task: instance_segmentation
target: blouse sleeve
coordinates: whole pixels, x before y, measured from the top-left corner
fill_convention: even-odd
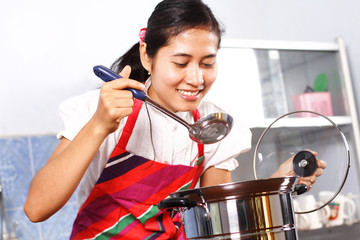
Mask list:
[[[240,120],[236,118],[230,113],[234,119],[233,120],[233,126],[229,134],[222,140],[217,143],[205,145],[205,169],[211,166],[214,166],[219,169],[223,169],[231,171],[235,169],[239,165],[236,157],[240,154],[247,151],[251,148],[251,132],[249,128],[243,124]],[[207,102],[205,107],[203,103],[199,109],[201,115],[204,116],[211,113],[218,112],[224,112],[222,109],[211,103]],[[202,114],[201,112],[205,112]]]
[[[64,137],[72,141],[74,138],[85,124],[87,123],[95,112],[96,111],[99,94],[99,90],[93,90],[78,96],[70,98],[61,103],[59,107],[59,111],[64,125],[64,129],[57,134],[57,138],[61,138]]]

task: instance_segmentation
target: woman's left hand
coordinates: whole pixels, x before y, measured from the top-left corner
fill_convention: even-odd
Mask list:
[[[326,167],[326,162],[322,160],[317,159],[317,168],[312,175],[305,177],[300,177],[298,183],[299,184],[305,184],[308,188],[308,192],[312,187],[312,185],[316,182],[318,177],[320,177],[323,173],[323,171]],[[291,176],[295,176],[296,174],[293,169],[293,160],[294,156],[288,159],[288,160],[281,164],[277,171],[271,176],[272,178],[277,177]],[[313,151],[309,150],[306,151],[310,151],[316,158],[317,154],[317,153]]]

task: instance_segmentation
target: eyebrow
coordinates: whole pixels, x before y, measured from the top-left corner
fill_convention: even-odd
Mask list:
[[[192,55],[184,53],[177,53],[171,56],[175,57],[192,57]],[[203,57],[204,58],[212,58],[218,56],[215,54],[210,54]]]

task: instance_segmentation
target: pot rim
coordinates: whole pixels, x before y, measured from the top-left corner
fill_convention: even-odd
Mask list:
[[[214,186],[205,187],[186,190],[175,192],[170,194],[171,197],[176,198],[183,197],[192,199],[198,202],[216,202],[224,200],[237,199],[247,198],[257,196],[277,194],[281,194],[293,192],[296,184],[299,178],[298,176],[285,176],[287,177],[272,178],[256,180],[247,181],[243,182],[235,182],[222,184]]]

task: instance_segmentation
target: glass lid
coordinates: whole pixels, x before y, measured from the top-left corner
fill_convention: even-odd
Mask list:
[[[294,194],[294,203],[295,213],[309,213],[321,209],[333,200],[341,190],[347,178],[350,163],[349,150],[348,144],[344,134],[336,124],[329,118],[319,113],[308,111],[296,111],[284,115],[278,118],[267,127],[262,134],[259,139],[254,152],[254,174],[256,179],[262,179],[271,177],[279,168],[281,164],[287,161],[292,165],[292,173],[300,177],[306,177],[312,175],[317,167],[316,159],[320,159],[325,161],[327,165],[322,174],[311,187],[310,190],[300,195]],[[306,199],[314,199],[311,203]]]

